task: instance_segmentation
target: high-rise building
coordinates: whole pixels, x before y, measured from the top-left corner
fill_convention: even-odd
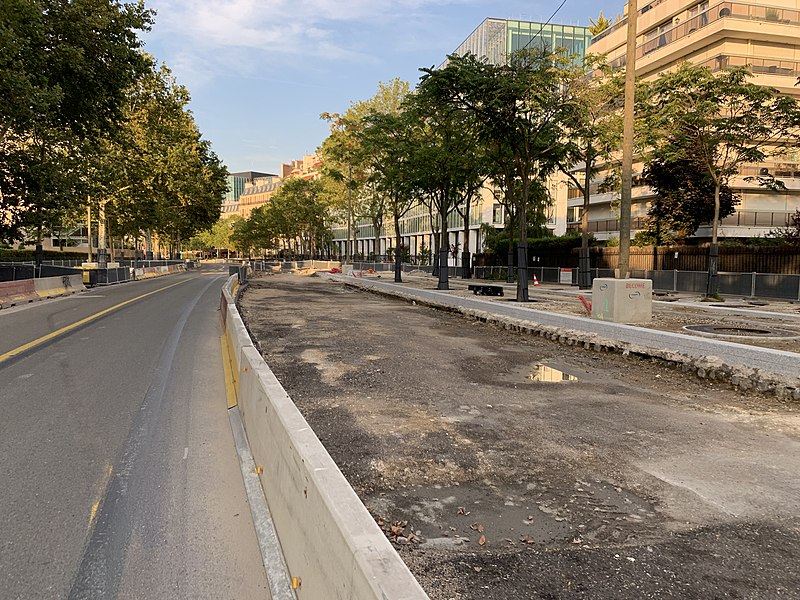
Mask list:
[[[747,2],[680,0],[654,0],[641,7],[637,14],[636,75],[647,82],[687,61],[719,71],[732,66],[751,66],[753,83],[775,87],[782,93],[800,97],[800,90],[795,85],[800,74],[800,2],[796,0],[754,0]],[[742,197],[736,213],[722,220],[720,235],[726,237],[755,237],[786,225],[789,215],[800,206],[800,153],[793,149],[762,163],[745,166],[731,182],[731,189]],[[599,193],[595,191],[590,201],[589,228],[600,240],[619,234],[619,225],[614,205],[618,197],[617,193]],[[606,54],[612,67],[625,66],[627,20],[626,16],[592,39],[588,52],[595,54]],[[634,231],[643,226],[649,202],[654,196],[653,191],[640,181],[641,164],[634,166],[632,221]],[[570,190],[568,204],[569,229],[578,229],[583,200],[577,190]],[[787,189],[783,191],[770,191],[744,178],[770,174],[783,181]],[[703,239],[710,236],[710,226],[698,229],[696,237]]]

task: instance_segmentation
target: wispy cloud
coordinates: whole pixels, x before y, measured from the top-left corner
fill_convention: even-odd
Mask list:
[[[368,65],[377,63],[374,44],[380,44],[385,54],[409,49],[409,40],[419,35],[418,23],[426,20],[426,14],[447,5],[469,5],[477,0],[214,0],[149,0],[148,6],[157,10],[155,29],[145,37],[149,45],[155,44],[159,57],[166,60],[181,81],[192,89],[208,85],[227,72],[249,77],[256,73],[266,73],[294,68],[322,73],[332,64]]]
[[[358,50],[350,46],[351,40],[341,38],[336,32],[341,25],[379,24],[416,11],[447,4],[468,4],[470,0],[252,0],[222,0],[211,2],[204,0],[153,0],[149,4],[157,10],[156,29],[159,34],[187,38],[200,49],[250,48],[275,53],[337,59],[349,59],[364,58]]]

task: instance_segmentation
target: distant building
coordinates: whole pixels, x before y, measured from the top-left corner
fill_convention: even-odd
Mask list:
[[[581,64],[592,37],[587,27],[578,26],[540,23],[523,21],[487,18],[452,53],[461,56],[469,53],[485,58],[492,64],[505,64],[510,54],[520,49],[536,47],[544,47],[550,50],[564,48],[574,59],[577,64]]]
[[[316,154],[306,155],[301,159],[282,164],[281,169],[281,178],[286,179],[292,177],[299,177],[305,179],[318,179],[321,175],[320,169],[322,164],[320,157]]]
[[[236,209],[229,212],[238,214],[244,218],[248,218],[254,209],[268,204],[272,196],[280,187],[284,181],[291,178],[316,179],[320,177],[321,160],[316,154],[306,155],[301,159],[281,164],[281,175],[251,172],[233,174],[234,177],[240,177],[245,179],[236,202]]]
[[[237,214],[246,219],[247,219],[255,208],[268,204],[272,196],[280,187],[282,180],[278,175],[266,175],[262,177],[257,177],[245,183],[237,204]]]
[[[226,194],[225,199],[221,208],[221,213],[223,217],[238,213],[239,207],[239,199],[245,188],[245,184],[252,183],[256,178],[273,177],[277,176],[266,173],[251,171],[245,171],[228,174],[227,179],[228,188]]]

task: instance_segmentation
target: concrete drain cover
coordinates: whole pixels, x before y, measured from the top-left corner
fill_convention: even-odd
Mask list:
[[[771,338],[793,338],[800,337],[800,332],[764,327],[753,327],[722,325],[688,325],[683,327],[685,330],[702,335],[730,337]]]

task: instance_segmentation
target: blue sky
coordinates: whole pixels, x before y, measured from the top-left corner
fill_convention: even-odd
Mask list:
[[[151,0],[146,4],[157,11],[154,29],[145,35],[146,50],[169,66],[180,83],[186,86],[192,95],[191,109],[203,134],[230,171],[253,170],[275,172],[281,164],[313,152],[329,132],[326,124],[318,118],[321,112],[342,112],[353,102],[373,97],[379,82],[399,77],[414,85],[419,77],[419,67],[437,65],[487,17],[545,22],[561,2],[513,1],[500,3],[477,0],[173,0]],[[586,26],[601,11],[609,18],[622,11],[623,0],[567,0],[551,22]]]

